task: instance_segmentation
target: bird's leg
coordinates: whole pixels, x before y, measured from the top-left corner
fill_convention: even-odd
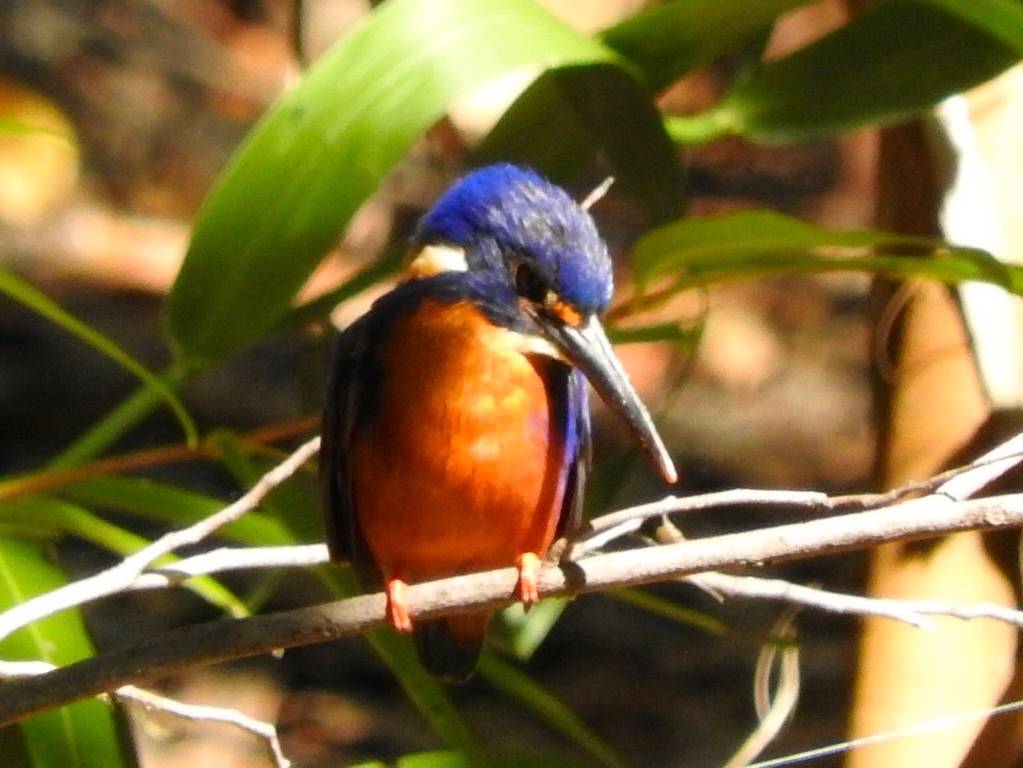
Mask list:
[[[412,622],[407,610],[406,597],[407,584],[399,579],[389,579],[386,584],[387,605],[386,610],[387,618],[392,627],[399,632],[407,633],[412,631]]]
[[[526,609],[539,602],[539,576],[542,562],[536,553],[528,552],[518,556],[516,560],[516,566],[519,576],[516,591],[517,596]]]

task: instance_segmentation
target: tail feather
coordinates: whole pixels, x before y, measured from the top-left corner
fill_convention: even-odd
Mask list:
[[[475,671],[482,648],[489,614],[471,614],[460,616],[417,622],[414,627],[414,639],[423,665],[430,673],[448,682],[461,683],[469,679]]]

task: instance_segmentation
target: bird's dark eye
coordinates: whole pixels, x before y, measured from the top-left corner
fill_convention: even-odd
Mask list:
[[[536,303],[542,302],[545,298],[548,291],[548,287],[533,268],[525,263],[519,263],[515,268],[514,278],[516,292],[522,297]]]

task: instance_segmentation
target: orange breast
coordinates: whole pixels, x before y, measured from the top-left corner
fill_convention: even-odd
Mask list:
[[[354,437],[351,455],[356,515],[369,549],[386,578],[420,581],[481,569],[508,566],[524,551],[543,555],[550,544],[561,509],[566,471],[564,443],[557,421],[558,404],[551,401],[544,379],[563,363],[542,356],[524,354],[513,333],[493,326],[468,302],[449,304],[427,299],[417,310],[399,319],[383,348],[378,406],[366,426]]]

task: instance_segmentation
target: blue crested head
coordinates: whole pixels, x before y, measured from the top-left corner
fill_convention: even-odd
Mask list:
[[[392,292],[394,307],[408,306],[408,295],[473,301],[490,322],[512,330],[517,334],[500,343],[512,343],[522,354],[551,356],[578,369],[611,408],[621,415],[650,459],[669,483],[677,478],[671,458],[614,352],[599,317],[610,301],[613,290],[612,271],[607,249],[590,215],[563,190],[532,171],[505,163],[477,169],[454,184],[422,218],[412,243],[419,250],[410,270],[412,277],[401,291]]]
[[[464,250],[470,272],[485,273],[517,295],[539,299],[548,294],[584,317],[601,313],[610,301],[613,289],[611,264],[606,247],[591,216],[562,189],[530,170],[507,164],[497,164],[476,170],[455,183],[421,220],[413,241],[419,246],[440,243],[457,246]]]

